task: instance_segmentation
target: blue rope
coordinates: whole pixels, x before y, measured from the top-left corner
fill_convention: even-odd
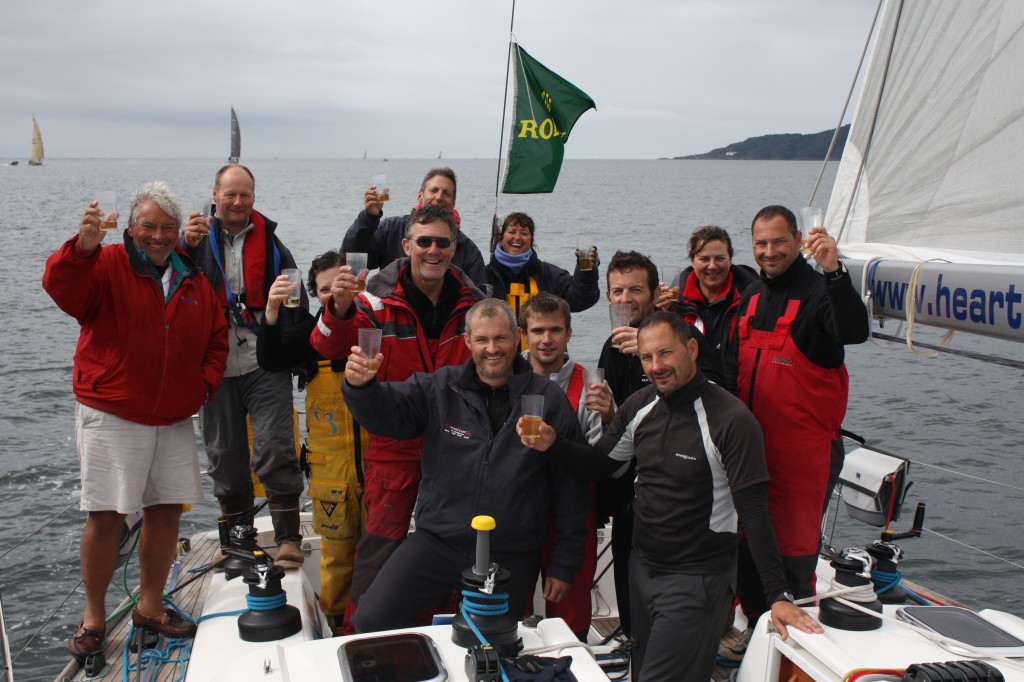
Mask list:
[[[470,590],[462,590],[463,604],[465,610],[474,615],[485,615],[489,616],[498,615],[502,615],[508,612],[508,593],[497,593],[489,595]],[[478,600],[483,600],[497,602],[493,604]]]
[[[185,676],[186,666],[190,659],[192,640],[185,638],[175,638],[166,640],[166,645],[163,649],[149,648],[139,650],[137,664],[131,664],[129,654],[130,643],[134,640],[136,628],[133,624],[130,629],[127,642],[122,652],[122,682],[130,682],[129,674],[144,671],[151,667],[158,672],[164,665],[178,665],[178,671],[172,682],[182,682]]]
[[[501,615],[508,612],[508,593],[497,593],[489,595],[471,590],[462,590],[462,613],[471,630],[483,646],[490,646],[486,639],[472,619],[472,615]],[[509,682],[504,666],[499,662],[499,667],[503,682]],[[499,602],[494,604],[484,603],[480,599]]]
[[[876,595],[880,595],[894,587],[899,586],[913,599],[923,605],[933,606],[934,604],[902,584],[902,573],[898,570],[894,573],[878,570],[872,570],[871,576],[873,581],[877,581],[883,584],[875,589]]]
[[[246,594],[246,602],[249,610],[256,611],[267,611],[287,605],[287,594],[283,591],[277,595],[267,596],[258,596],[250,594]]]

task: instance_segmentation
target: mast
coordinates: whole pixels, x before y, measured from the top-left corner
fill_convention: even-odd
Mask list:
[[[240,136],[240,129],[238,119],[234,109],[231,106],[231,141],[229,163],[238,163],[240,158],[241,141]]]
[[[500,226],[497,213],[502,173],[501,165],[503,156],[502,151],[506,133],[505,129],[507,109],[509,76],[511,69],[514,28],[515,0],[512,0],[510,24],[509,47],[506,68],[506,76],[503,101],[503,106],[501,126],[501,131],[499,139],[498,167],[496,177],[494,212],[492,218],[490,249],[492,253],[498,241]]]

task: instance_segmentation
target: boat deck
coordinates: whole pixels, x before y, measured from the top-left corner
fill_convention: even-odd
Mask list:
[[[215,575],[221,580],[220,574],[205,573],[197,577],[188,571],[205,567],[219,552],[219,543],[214,536],[208,534],[194,537],[188,551],[180,555],[181,568],[178,581],[179,585],[196,578],[174,594],[175,601],[184,612],[194,614],[201,613],[211,581]],[[55,678],[56,682],[67,682],[83,680],[107,680],[134,679],[131,672],[125,678],[124,669],[126,664],[124,652],[132,628],[127,598],[119,607],[125,610],[119,620],[108,625],[108,635],[105,648],[107,662],[100,675],[93,677],[89,676],[76,661],[72,660]],[[594,616],[592,627],[592,640],[602,641],[609,638],[620,624],[616,616]],[[183,678],[183,671],[176,665],[165,663],[151,680],[155,682],[169,682]],[[908,582],[907,586],[921,594],[947,604],[959,606],[963,605],[931,591]],[[733,669],[716,667],[713,676],[714,681],[725,682]],[[731,647],[741,635],[735,627],[722,637],[723,643]],[[261,546],[273,545],[272,531],[265,531],[258,536],[257,541]],[[302,528],[305,537],[313,535],[311,526],[304,522]],[[127,663],[134,668],[137,664],[137,657],[131,653]]]
[[[125,664],[124,650],[132,629],[131,608],[125,608],[124,613],[118,621],[108,624],[108,634],[104,651],[108,662],[99,676],[90,677],[74,658],[56,678],[56,682],[67,682],[83,680],[123,680]],[[195,576],[188,571],[205,567],[220,553],[220,543],[214,537],[198,537],[192,540],[190,550],[178,556],[181,563],[178,583],[183,584]],[[174,602],[186,613],[194,614],[200,613],[210,581],[221,574],[206,572],[174,594]],[[152,682],[169,682],[182,678],[180,666],[163,664]],[[273,545],[273,532],[264,532],[256,538],[261,547]],[[301,528],[305,537],[313,533],[311,525],[303,523]],[[133,667],[137,664],[137,656],[130,654],[129,665]],[[126,599],[118,606],[118,610],[126,607],[130,599]]]

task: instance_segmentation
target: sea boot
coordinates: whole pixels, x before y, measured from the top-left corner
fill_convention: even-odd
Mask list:
[[[268,491],[269,506],[277,547],[274,563],[283,568],[300,568],[305,560],[301,547],[302,536],[299,519],[299,495],[283,496],[273,494]]]
[[[252,525],[254,521],[253,499],[253,493],[251,489],[246,492],[218,497],[222,517],[225,519],[229,535],[233,528]],[[215,556],[208,566],[215,572],[224,571],[225,564],[238,561],[221,552]],[[246,565],[233,567],[238,569],[244,572]]]

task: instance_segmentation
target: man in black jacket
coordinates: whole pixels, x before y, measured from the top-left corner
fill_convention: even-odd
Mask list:
[[[724,358],[726,385],[746,404],[763,428],[766,457],[770,474],[769,495],[771,512],[791,591],[799,598],[812,595],[821,533],[821,519],[842,465],[844,455],[840,432],[847,405],[849,380],[844,361],[844,345],[864,342],[870,334],[866,309],[838,255],[836,243],[823,227],[813,228],[806,237],[798,231],[794,214],[782,205],[762,208],[752,221],[751,232],[754,257],[761,270],[760,280],[746,288],[739,303],[736,337]],[[765,608],[755,574],[740,548],[739,595],[748,619],[756,619]],[[824,272],[819,275],[800,253],[804,247]]]
[[[582,561],[588,503],[586,483],[523,445],[515,427],[522,412],[523,395],[544,396],[544,421],[569,442],[583,442],[577,418],[559,385],[533,372],[529,363],[517,353],[518,331],[511,309],[502,300],[484,299],[467,312],[465,341],[473,357],[464,365],[439,368],[433,374],[419,373],[402,382],[378,382],[358,346],[351,349],[342,391],[353,414],[369,432],[401,439],[423,436],[422,473],[415,513],[416,529],[394,552],[362,598],[353,620],[358,633],[413,626],[417,615],[433,605],[444,604],[452,591],[461,585],[461,570],[473,563],[475,538],[469,523],[477,515],[493,516],[497,524],[491,535],[492,559],[510,571],[508,608],[515,614],[523,614],[528,588],[536,575],[541,550],[553,524],[555,541],[544,589],[545,599],[557,602],[564,598]]]
[[[637,642],[632,679],[703,681],[710,679],[720,634],[723,630],[735,572],[739,525],[748,537],[777,629],[785,640],[788,624],[806,632],[822,632],[815,620],[791,602],[768,513],[767,474],[759,425],[746,408],[725,390],[706,380],[697,367],[698,347],[685,320],[673,313],[659,311],[644,319],[638,330],[639,355],[652,384],[628,397],[596,446],[572,444],[545,427],[532,446],[581,475],[596,479],[606,478],[636,460],[635,528],[630,566],[629,591],[633,617],[633,636]]]
[[[368,269],[383,268],[395,260],[406,255],[402,246],[407,216],[401,215],[384,218],[382,201],[375,185],[369,185],[364,194],[364,207],[346,233],[342,243],[342,252],[364,252],[368,254]],[[487,281],[485,264],[480,250],[461,228],[461,220],[455,208],[457,184],[454,171],[446,166],[429,170],[421,185],[414,210],[429,204],[440,206],[451,212],[459,229],[456,238],[456,249],[451,264],[459,268],[481,289]]]

